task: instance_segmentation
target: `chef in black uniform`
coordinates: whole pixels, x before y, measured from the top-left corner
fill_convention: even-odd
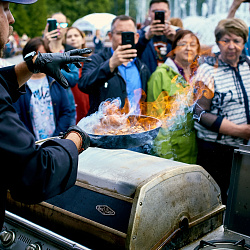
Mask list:
[[[82,54],[91,52],[86,48],[85,50],[75,50],[63,53],[53,53],[37,54],[33,52],[27,55],[24,62],[17,65],[0,69],[0,157],[1,161],[0,168],[0,228],[2,228],[4,217],[7,191],[9,190],[12,198],[25,203],[35,203],[40,202],[63,192],[73,186],[76,180],[79,153],[88,148],[89,144],[89,136],[77,126],[70,127],[62,139],[52,139],[47,141],[41,145],[36,145],[34,137],[25,127],[20,120],[12,104],[17,100],[20,94],[25,93],[25,83],[31,76],[34,73],[42,72],[54,78],[66,88],[68,84],[66,80],[61,73],[60,68],[67,69],[67,63],[73,63],[77,64],[87,59],[80,56]],[[13,29],[10,25],[15,21],[9,9],[9,3],[30,4],[36,2],[36,0],[0,0],[0,49],[2,51]]]

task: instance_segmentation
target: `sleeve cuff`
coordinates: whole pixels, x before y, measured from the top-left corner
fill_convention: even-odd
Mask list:
[[[219,133],[219,131],[223,118],[224,117],[218,116],[217,118],[212,125],[211,128],[212,131],[215,132]]]

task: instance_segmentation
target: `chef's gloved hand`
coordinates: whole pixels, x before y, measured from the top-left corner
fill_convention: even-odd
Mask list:
[[[90,146],[90,139],[89,135],[78,126],[77,125],[73,125],[69,127],[67,131],[63,134],[62,138],[64,139],[68,136],[67,135],[73,132],[77,134],[78,134],[81,139],[81,151],[80,149],[79,154],[85,150]]]
[[[60,69],[64,68],[67,72],[71,72],[70,71],[68,67],[67,64],[72,63],[74,63],[78,68],[82,68],[80,62],[89,61],[91,61],[91,59],[87,57],[83,57],[80,55],[84,54],[88,54],[92,52],[92,50],[87,48],[83,49],[78,49],[72,50],[62,53],[42,53],[38,52],[38,55],[33,65],[34,66],[33,73],[45,73],[45,74],[50,76],[53,78],[60,84],[65,88],[68,88],[69,85],[66,79],[61,72]]]

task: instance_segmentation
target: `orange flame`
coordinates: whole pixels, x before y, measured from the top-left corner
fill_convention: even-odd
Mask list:
[[[194,82],[190,81],[190,82],[183,81],[183,78],[177,75],[170,81],[175,91],[171,95],[166,91],[162,91],[155,102],[146,102],[146,93],[141,89],[134,90],[134,100],[140,100],[139,103],[140,114],[156,118],[162,121],[162,127],[169,127],[173,125],[180,116],[182,120],[184,120],[188,112],[192,112],[194,104],[203,96],[209,99],[213,98],[213,91],[201,81]],[[95,123],[94,130],[96,134],[107,134],[107,131],[111,131],[111,133],[118,134],[112,130],[119,129],[121,133],[128,131],[127,129],[136,123],[131,124],[131,120],[127,119],[128,115],[133,114],[134,109],[132,108],[128,99],[125,100],[125,105],[120,109],[120,99],[115,99],[115,100],[102,103],[102,112],[105,116]],[[202,53],[210,54],[212,49],[206,48]]]

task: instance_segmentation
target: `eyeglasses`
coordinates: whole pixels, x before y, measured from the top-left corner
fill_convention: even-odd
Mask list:
[[[183,43],[185,42],[177,44],[177,46],[182,47],[187,47],[188,44],[191,48],[194,48],[198,46],[198,44],[196,43]]]
[[[120,35],[122,35],[123,31],[111,31],[111,33],[119,36]]]
[[[238,46],[241,44],[243,39],[242,40],[238,39],[240,40],[236,39],[232,40],[228,39],[223,39],[225,40],[220,40],[219,43],[224,46],[228,46],[231,42],[235,45]]]
[[[64,28],[68,27],[68,23],[67,22],[63,22],[59,23],[57,21],[57,27],[58,25],[62,28]]]

